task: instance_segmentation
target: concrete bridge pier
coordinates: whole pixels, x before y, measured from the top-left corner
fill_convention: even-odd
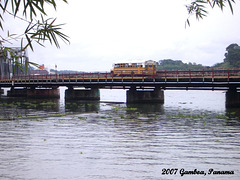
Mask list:
[[[27,97],[27,88],[18,88],[10,87],[12,88],[8,91],[7,92],[7,96],[10,97]]]
[[[0,86],[0,95],[3,94],[4,94],[4,88],[3,90]]]
[[[131,87],[127,92],[127,103],[146,103],[151,102],[160,103],[164,103],[164,91],[156,86],[154,90],[136,90],[136,88],[135,87]]]
[[[37,98],[60,98],[60,92],[58,88],[57,87],[47,88],[42,88],[36,89],[35,87],[27,88],[17,88],[11,87],[11,89],[7,92],[7,96],[10,97],[20,97]]]
[[[66,89],[65,92],[65,99],[72,100],[100,100],[100,92],[98,88],[84,89],[75,89],[72,87],[68,87],[67,91]]]
[[[40,88],[42,89],[31,88],[27,90],[27,97],[34,98],[60,98],[60,89],[59,91],[58,87],[53,87],[51,88]]]
[[[240,107],[240,92],[237,92],[237,88],[235,87],[231,87],[231,85],[226,93],[226,107]]]

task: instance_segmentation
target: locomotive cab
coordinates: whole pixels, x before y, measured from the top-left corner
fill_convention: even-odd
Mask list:
[[[156,69],[157,63],[156,62],[152,60],[147,60],[149,61],[145,61],[145,73],[148,74],[155,74],[156,73]]]

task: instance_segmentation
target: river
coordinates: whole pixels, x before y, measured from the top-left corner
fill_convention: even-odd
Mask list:
[[[211,179],[221,180],[228,179],[240,179],[240,108],[230,109],[225,107],[225,93],[214,91],[165,91],[165,104],[125,104],[126,95],[124,90],[101,90],[101,102],[83,101],[64,101],[64,88],[61,88],[61,98],[57,100],[43,99],[8,98],[3,96],[0,101],[0,179],[7,180],[97,180],[105,179],[114,180],[130,180]]]

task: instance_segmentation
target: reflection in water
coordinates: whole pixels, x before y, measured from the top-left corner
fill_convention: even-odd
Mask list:
[[[97,101],[89,101],[73,100],[66,100],[65,103],[65,111],[68,112],[95,112],[99,111],[99,109],[100,103]]]
[[[155,112],[162,113],[163,115],[164,111],[164,105],[161,103],[146,103],[142,104],[138,103],[134,104],[130,103],[132,104],[127,104],[127,107],[130,108],[137,108],[139,112],[140,111],[142,113],[148,113],[152,112],[151,113]]]
[[[226,116],[230,117],[231,118],[239,117],[240,119],[240,108],[226,108]]]
[[[33,99],[17,98],[13,98],[1,97],[0,102],[0,118],[7,119],[7,118],[12,119],[18,117],[24,117],[28,116],[41,115],[52,114],[60,111],[60,104],[59,99]]]
[[[82,179],[86,180],[113,179],[125,180],[136,179],[144,180],[175,179],[240,179],[239,167],[240,153],[240,122],[239,109],[212,109],[196,108],[198,105],[193,98],[179,105],[174,97],[172,99],[168,97],[169,104],[145,104],[105,103],[87,101],[43,100],[36,99],[30,100],[11,98],[1,98],[0,105],[1,109],[0,132],[0,179],[9,180],[13,179],[28,180],[56,179],[75,180]],[[188,171],[196,169],[207,173],[210,168],[220,171],[234,171],[234,175],[185,175],[181,177],[179,171],[183,168]],[[175,175],[162,175],[162,168],[174,168],[179,169]],[[51,116],[59,113],[65,113],[64,116]],[[189,101],[193,104],[195,108],[189,108]],[[208,104],[214,104],[213,100]],[[17,116],[17,120],[11,119]],[[48,114],[49,116],[39,116]]]

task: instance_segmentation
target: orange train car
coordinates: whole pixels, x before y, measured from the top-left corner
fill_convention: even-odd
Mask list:
[[[148,60],[143,63],[118,63],[114,64],[113,69],[112,68],[111,73],[115,76],[126,75],[149,75],[156,74],[156,72],[157,62],[152,60]]]

